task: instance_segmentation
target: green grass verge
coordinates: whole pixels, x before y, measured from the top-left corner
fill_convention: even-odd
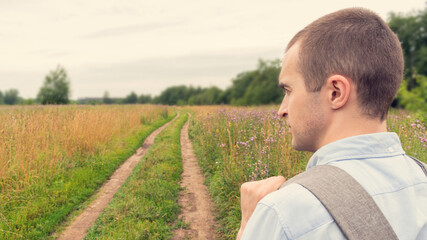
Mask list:
[[[193,118],[190,125],[189,134],[193,144],[194,152],[199,161],[199,164],[205,177],[205,184],[214,203],[217,211],[217,222],[218,220],[217,236],[221,239],[235,239],[238,230],[240,226],[241,215],[240,204],[240,196],[239,187],[228,183],[224,178],[221,171],[218,171],[214,164],[222,158],[220,150],[214,143],[209,141],[209,139],[202,139],[199,137],[201,129],[195,127]]]
[[[72,212],[81,208],[86,200],[89,199],[117,168],[120,164],[134,153],[136,149],[140,147],[147,136],[159,127],[172,119],[175,114],[166,118],[162,118],[155,122],[141,126],[136,132],[124,139],[117,139],[109,146],[109,150],[101,156],[73,156],[72,161],[82,163],[66,171],[55,174],[47,180],[34,179],[33,183],[20,192],[0,195],[0,239],[43,239],[52,238],[51,234],[57,230],[58,225]]]
[[[106,207],[89,232],[85,239],[170,239],[172,230],[179,227],[183,224],[177,219],[180,209],[178,202],[178,195],[181,188],[179,184],[181,178],[182,168],[182,164],[180,140],[180,131],[188,117],[184,112],[177,120],[172,123],[157,136],[154,144],[133,171],[131,175],[116,194],[110,204]]]

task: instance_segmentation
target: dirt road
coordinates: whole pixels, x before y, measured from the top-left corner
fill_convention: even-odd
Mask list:
[[[88,229],[92,226],[103,210],[105,208],[122,185],[129,176],[134,168],[142,158],[150,147],[150,146],[154,144],[154,140],[159,133],[168,125],[173,121],[179,117],[179,112],[174,119],[156,130],[147,137],[141,147],[115,171],[111,177],[100,189],[95,200],[72,222],[58,238],[60,240],[71,240],[82,239],[86,236]]]
[[[181,213],[179,217],[183,219],[184,222],[189,223],[188,229],[178,229],[174,231],[173,240],[186,239],[216,239],[215,232],[216,227],[215,218],[213,210],[213,204],[210,198],[206,187],[204,184],[204,177],[198,164],[197,158],[194,156],[192,144],[188,136],[189,121],[188,119],[181,131],[181,135],[180,139],[181,143],[181,151],[183,162],[183,168],[182,181],[181,185],[184,189],[180,195],[179,202],[181,206]]]

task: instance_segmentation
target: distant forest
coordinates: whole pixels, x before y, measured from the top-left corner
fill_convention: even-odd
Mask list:
[[[225,90],[214,87],[204,88],[188,86],[176,86],[170,87],[163,91],[160,95],[153,98],[144,95],[142,99],[152,103],[158,103],[172,105],[204,105],[217,104],[250,105],[278,104],[282,100],[283,94],[277,86],[277,82],[280,71],[280,60],[266,61],[260,60],[257,68],[253,70],[240,73],[232,80],[232,85]],[[388,23],[391,29],[397,34],[402,45],[405,61],[405,69],[403,82],[392,107],[398,107],[419,112],[424,116],[427,110],[427,7],[424,10],[408,14],[400,14],[390,13]]]
[[[232,86],[224,90],[214,87],[204,88],[196,87],[178,86],[170,87],[165,90],[158,96],[152,99],[152,103],[158,103],[172,105],[204,105],[221,104],[244,105],[257,105],[275,103],[279,103],[283,96],[282,90],[277,87],[277,81],[281,66],[279,60],[271,61],[264,61],[260,60],[257,69],[240,73],[232,81]]]
[[[111,98],[106,90],[102,98],[86,98],[75,101],[69,100],[69,87],[70,81],[64,68],[60,66],[46,76],[45,81],[38,94],[36,99],[22,99],[17,89],[10,89],[0,93],[0,104],[66,104],[70,103],[81,104],[121,104],[148,103],[172,105],[212,105],[220,104],[243,105],[254,105],[279,104],[284,94],[277,86],[277,82],[280,71],[280,60],[260,60],[256,69],[242,72],[232,79],[232,85],[224,90],[214,86],[205,88],[192,86],[173,86],[166,89],[159,95],[154,97],[147,95],[137,95],[134,91],[124,98]],[[393,106],[420,112],[424,115],[427,111],[427,7],[424,10],[407,14],[390,13],[388,23],[391,28],[398,36],[401,42],[405,60],[405,72],[403,82]]]

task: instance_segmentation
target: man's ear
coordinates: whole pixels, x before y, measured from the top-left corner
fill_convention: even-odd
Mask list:
[[[327,79],[326,84],[326,88],[328,99],[329,104],[331,108],[332,109],[336,110],[343,107],[348,101],[351,91],[351,87],[350,80],[347,78],[341,75],[332,75]]]

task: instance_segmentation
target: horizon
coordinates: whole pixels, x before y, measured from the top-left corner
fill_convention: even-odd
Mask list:
[[[138,95],[157,96],[168,87],[181,85],[206,88],[214,86],[224,90],[232,84],[231,80],[241,72],[255,69],[260,59],[267,61],[282,58],[286,44],[294,34],[311,22],[326,14],[340,9],[357,6],[367,8],[377,13],[387,22],[390,12],[406,14],[425,9],[427,1],[411,0],[405,2],[340,0],[330,0],[321,2],[272,0],[267,2],[238,0],[233,2],[219,1],[196,2],[188,0],[178,2],[134,1],[119,3],[112,1],[58,1],[48,0],[28,1],[0,3],[0,23],[4,30],[0,34],[3,43],[0,48],[4,56],[1,61],[0,74],[3,83],[0,91],[4,92],[10,89],[18,89],[20,98],[35,99],[46,75],[60,65],[66,69],[70,80],[71,100],[77,100],[83,98],[102,98],[105,91],[109,92],[110,98],[124,98],[133,91]]]

